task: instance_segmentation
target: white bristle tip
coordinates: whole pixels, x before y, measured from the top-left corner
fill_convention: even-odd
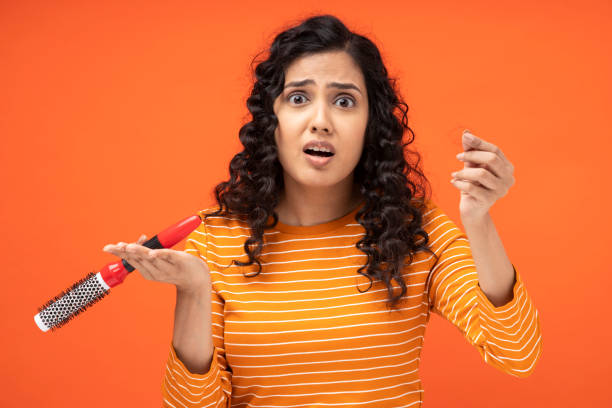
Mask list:
[[[47,332],[49,329],[49,327],[43,323],[42,319],[40,317],[40,313],[39,313],[34,316],[34,319],[37,325],[43,332]]]

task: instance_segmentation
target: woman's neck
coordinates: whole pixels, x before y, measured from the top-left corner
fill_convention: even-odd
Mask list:
[[[334,195],[316,194],[300,194],[283,191],[280,196],[279,203],[275,209],[279,217],[279,221],[286,225],[301,226],[308,226],[321,224],[341,217],[347,214],[354,209],[362,202],[363,198],[358,186],[354,185],[352,189],[348,191]]]

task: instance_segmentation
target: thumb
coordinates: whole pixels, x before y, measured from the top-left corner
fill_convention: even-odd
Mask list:
[[[142,234],[138,240],[137,243],[140,244],[146,241],[146,235],[144,234]]]

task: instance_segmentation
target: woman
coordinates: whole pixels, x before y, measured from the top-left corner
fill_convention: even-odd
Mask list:
[[[407,130],[407,105],[398,98],[376,47],[368,38],[350,32],[337,18],[327,15],[312,17],[275,37],[269,57],[255,68],[257,80],[246,104],[254,119],[239,130],[244,149],[230,161],[230,180],[216,186],[217,205],[201,211],[207,220],[187,238],[185,253],[169,249],[151,250],[138,244],[108,246],[108,251],[127,259],[147,279],[175,284],[177,291],[174,334],[162,389],[165,407],[241,406],[316,406],[337,405],[361,407],[419,406],[424,398],[418,371],[425,327],[433,310],[454,324],[490,365],[519,378],[531,374],[542,350],[538,315],[519,276],[508,259],[487,210],[514,183],[512,166],[496,146],[464,133],[464,169],[455,174],[454,184],[461,192],[460,210],[467,237],[426,195],[426,180],[416,164],[406,162],[403,135]]]

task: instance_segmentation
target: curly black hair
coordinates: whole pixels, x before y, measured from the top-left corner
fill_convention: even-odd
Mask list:
[[[344,51],[352,57],[363,73],[368,96],[369,112],[362,155],[354,171],[354,180],[365,200],[364,206],[356,213],[356,219],[365,229],[365,235],[356,243],[356,247],[368,256],[368,262],[357,270],[370,280],[370,289],[375,276],[387,285],[391,307],[395,306],[407,290],[402,274],[403,267],[412,263],[414,253],[423,250],[436,254],[428,248],[429,236],[422,226],[425,203],[429,198],[429,182],[419,168],[420,155],[406,148],[414,139],[414,132],[408,127],[407,118],[408,106],[400,99],[395,80],[389,77],[378,49],[372,41],[361,35],[351,32],[337,17],[330,15],[316,15],[278,34],[270,46],[268,58],[258,64],[254,70],[255,82],[246,104],[253,119],[240,128],[238,135],[245,149],[233,157],[229,165],[230,179],[215,186],[215,196],[219,207],[216,211],[203,216],[235,215],[247,221],[253,234],[244,242],[244,249],[249,258],[249,262],[231,261],[235,265],[246,266],[258,263],[258,272],[250,277],[256,276],[263,270],[258,257],[262,252],[264,231],[277,225],[278,215],[275,210],[284,187],[283,169],[279,161],[274,135],[278,120],[273,111],[273,103],[284,87],[286,68],[299,57],[321,52]],[[407,161],[405,153],[416,155],[416,163],[411,166]],[[394,297],[393,279],[401,286],[401,293]],[[408,141],[401,143],[405,130],[409,135]],[[271,225],[265,225],[270,217],[274,220]],[[406,255],[410,257],[408,264],[404,264]],[[255,56],[250,67],[257,62]]]

